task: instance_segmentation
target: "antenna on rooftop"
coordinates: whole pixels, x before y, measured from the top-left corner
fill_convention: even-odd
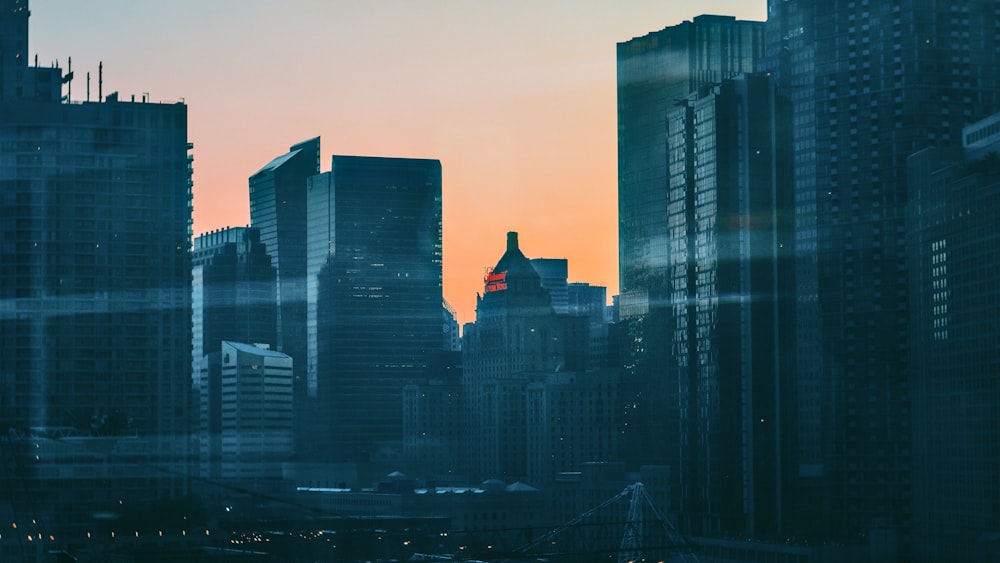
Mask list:
[[[90,73],[89,70],[86,74],[86,82],[87,86],[86,101],[90,103]]]
[[[98,102],[103,101],[103,61],[99,61],[99,68],[98,91]]]

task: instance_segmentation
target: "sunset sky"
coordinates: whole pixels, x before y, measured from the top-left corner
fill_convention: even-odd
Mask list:
[[[709,12],[763,21],[766,0],[675,1],[519,0],[510,1],[440,0],[169,0],[31,0],[30,53],[45,67],[57,60],[65,71],[72,56],[72,99],[86,99],[86,72],[91,73],[91,99],[96,101],[98,61],[104,62],[104,95],[118,90],[123,100],[148,94],[153,101],[185,101],[189,107],[189,140],[194,143],[194,233],[249,223],[247,177],[294,143],[320,135],[323,171],[328,171],[332,154],[428,158],[440,159],[443,171],[444,295],[459,312],[461,323],[474,321],[475,294],[482,289],[483,271],[503,254],[507,230],[519,231],[522,251],[529,257],[568,258],[570,280],[607,286],[609,297],[618,292],[615,44]]]

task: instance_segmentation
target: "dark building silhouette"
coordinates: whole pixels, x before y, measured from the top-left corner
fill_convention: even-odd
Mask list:
[[[309,391],[316,397],[316,422],[311,451],[321,461],[360,461],[397,457],[403,452],[402,395],[404,386],[425,375],[430,361],[442,353],[441,164],[435,160],[346,156],[334,155],[330,172],[312,177],[308,186]]]
[[[913,373],[909,362],[910,288],[906,249],[906,205],[912,194],[906,174],[906,157],[922,148],[960,146],[962,126],[996,112],[1000,103],[1000,52],[995,24],[1000,6],[995,0],[971,0],[942,3],[918,0],[897,3],[796,0],[768,2],[766,70],[772,71],[793,101],[799,309],[797,324],[800,476],[813,485],[802,492],[803,523],[816,526],[807,532],[820,538],[871,543],[876,557],[915,557],[912,529],[914,467],[931,461],[913,457]]]
[[[192,255],[193,271],[193,341],[192,364],[194,379],[193,418],[198,434],[200,469],[202,477],[218,479],[221,475],[222,383],[220,348],[222,341],[246,342],[276,347],[277,328],[275,271],[262,243],[257,228],[224,228],[195,238]],[[206,358],[214,354],[214,361]]]
[[[29,67],[27,60],[28,2],[5,0],[0,5],[0,278],[0,411],[5,486],[0,496],[48,530],[81,532],[92,512],[182,495],[187,482],[177,476],[187,469],[191,372],[191,163],[187,133],[187,107],[181,103],[127,103],[114,94],[92,103],[61,104],[62,69]],[[180,473],[161,472],[162,467],[176,468]]]
[[[312,425],[307,414],[308,397],[306,369],[307,344],[306,253],[307,227],[306,180],[320,171],[320,139],[316,137],[290,147],[289,152],[275,158],[249,178],[249,190],[251,226],[259,230],[261,240],[270,256],[276,272],[277,302],[277,337],[276,350],[292,356],[294,365],[293,390],[294,396],[297,451],[308,451],[311,447],[308,436]]]
[[[795,491],[791,489],[794,425],[786,423],[793,413],[793,309],[794,305],[793,232],[788,105],[766,75],[744,75],[702,90],[668,115],[667,128],[669,189],[668,193],[671,299],[674,322],[670,335],[673,355],[671,369],[665,370],[667,401],[657,406],[665,415],[664,437],[671,448],[669,461],[676,475],[676,507],[683,528],[700,535],[735,534],[770,537],[782,533],[785,507]]]
[[[559,315],[552,309],[550,296],[532,262],[520,251],[516,232],[508,235],[506,251],[486,276],[483,295],[477,299],[476,323],[466,325],[463,336],[463,365],[462,388],[466,415],[465,470],[472,479],[526,479],[540,485],[552,478],[554,473],[596,458],[606,459],[616,454],[616,377],[607,373],[589,373],[589,319],[582,315]]]
[[[742,21],[726,16],[699,16],[693,20],[617,44],[618,138],[618,167],[620,295],[618,308],[620,320],[615,330],[616,354],[624,368],[622,399],[628,430],[623,437],[623,458],[631,470],[645,464],[668,464],[676,461],[676,444],[662,438],[663,429],[676,422],[659,406],[666,402],[676,403],[676,389],[669,388],[675,364],[671,347],[675,322],[672,306],[671,259],[667,166],[670,156],[666,127],[668,115],[694,91],[738,74],[753,71],[756,60],[763,51],[763,23]]]
[[[908,159],[909,196],[907,207],[907,232],[909,260],[910,329],[909,356],[911,361],[914,427],[914,558],[930,561],[985,561],[997,558],[1000,529],[1000,473],[996,470],[1000,452],[1000,326],[996,320],[1000,315],[1000,235],[997,230],[1000,213],[1000,113],[965,129],[966,150],[926,148]]]

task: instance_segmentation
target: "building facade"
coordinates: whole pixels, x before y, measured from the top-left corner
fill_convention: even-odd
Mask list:
[[[86,448],[85,438],[112,436],[130,440],[139,463],[122,467],[186,467],[188,457],[191,324],[191,147],[187,139],[187,107],[181,103],[132,103],[119,101],[117,93],[87,104],[60,103],[61,68],[41,69],[27,65],[27,2],[6,0],[0,6],[3,53],[0,66],[0,302],[0,429],[24,437],[4,444],[16,458],[46,440],[72,435]],[[35,514],[52,529],[79,524],[89,512],[121,500],[138,502],[185,494],[186,482],[172,474],[144,469],[104,481],[98,488],[85,471],[77,478],[63,470],[58,459],[29,452],[18,469],[22,482],[12,504]]]
[[[571,437],[565,431],[571,417],[595,415],[594,419],[604,419],[603,400],[613,401],[613,394],[605,394],[583,407],[582,397],[575,397],[572,407],[565,405],[566,397],[575,392],[583,394],[596,390],[571,381],[588,379],[582,374],[589,366],[589,326],[587,317],[556,314],[551,305],[550,296],[533,264],[520,250],[516,232],[508,234],[506,251],[486,276],[483,295],[478,298],[476,323],[466,325],[463,337],[463,369],[462,386],[467,420],[464,455],[468,475],[475,479],[499,478],[528,480],[540,485],[550,480],[564,459],[550,460],[548,455],[567,453],[553,448],[552,439]],[[593,455],[592,440],[610,448],[615,440],[601,436],[615,432],[615,425],[602,426],[601,432],[588,437],[586,448],[578,443],[573,455]],[[608,448],[600,457],[605,458],[615,454]],[[575,465],[580,459],[569,456],[567,462]]]
[[[676,394],[660,407],[668,414],[666,432],[673,447],[671,463],[677,478],[675,504],[685,529],[702,535],[720,534],[773,535],[782,532],[782,513],[790,488],[792,424],[782,424],[792,415],[794,278],[793,230],[788,105],[776,92],[770,77],[750,74],[727,80],[690,97],[670,114],[667,124],[669,189],[670,288],[673,316],[671,368],[665,375],[668,389]]]
[[[966,150],[926,149],[909,157],[908,175],[911,191],[907,207],[910,313],[909,353],[913,376],[914,456],[914,553],[922,560],[990,560],[998,555],[998,523],[996,517],[1000,508],[1000,477],[995,469],[1000,450],[1000,363],[998,348],[1000,333],[995,320],[1000,312],[1000,298],[995,280],[1000,279],[1000,236],[995,229],[1000,213],[1000,114],[964,128]]]
[[[250,482],[279,479],[282,475],[282,463],[288,461],[294,451],[293,430],[293,359],[288,355],[249,344],[223,341],[221,347],[221,475],[223,479]]]
[[[277,311],[277,339],[276,350],[288,354],[295,362],[294,392],[296,406],[296,439],[301,451],[311,451],[310,434],[312,423],[308,414],[309,394],[307,387],[307,335],[306,244],[307,238],[306,185],[308,178],[320,172],[320,139],[316,137],[291,146],[288,152],[273,159],[249,178],[249,191],[251,226],[259,230],[261,242],[265,247],[276,271]]]
[[[910,303],[906,247],[906,205],[912,194],[906,172],[906,157],[922,148],[960,146],[962,126],[997,112],[1000,101],[1000,63],[995,25],[1000,4],[992,0],[937,3],[921,0],[896,3],[793,1],[768,3],[766,70],[771,71],[793,99],[798,299],[797,329],[800,447],[799,477],[811,485],[800,495],[813,528],[803,534],[840,541],[867,541],[877,545],[881,557],[911,557],[914,467],[927,461],[913,458],[913,375],[909,359]]]
[[[668,117],[692,92],[738,74],[752,71],[763,49],[763,24],[722,16],[701,16],[689,21],[617,44],[618,181],[620,293],[618,304],[620,322],[615,331],[616,355],[623,368],[622,410],[626,416],[628,431],[623,437],[623,458],[632,470],[644,464],[675,464],[676,444],[662,438],[662,429],[676,424],[674,417],[659,407],[664,403],[676,404],[676,388],[671,386],[673,358],[672,343],[675,321],[672,306],[669,189],[668,161],[674,148],[668,145],[666,126]]]
[[[435,160],[346,156],[334,155],[330,172],[310,178],[308,189],[309,227],[308,251],[309,335],[309,388],[316,396],[316,416],[321,434],[315,437],[313,451],[324,460],[361,461],[402,455],[402,387],[424,376],[431,360],[442,352],[441,163]]]
[[[192,353],[193,393],[192,412],[202,478],[219,478],[221,469],[221,362],[218,357],[223,340],[277,346],[277,308],[275,271],[259,237],[259,230],[252,228],[227,228],[201,235],[195,239],[192,255],[193,271],[192,277],[193,337]]]

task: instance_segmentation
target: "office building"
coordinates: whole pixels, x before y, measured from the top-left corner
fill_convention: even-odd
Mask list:
[[[783,532],[784,506],[795,493],[790,489],[792,425],[782,424],[794,412],[792,399],[794,275],[793,231],[788,106],[767,76],[750,74],[727,80],[693,95],[668,115],[667,127],[669,188],[668,195],[671,299],[674,323],[671,333],[673,369],[666,371],[668,400],[659,407],[666,413],[665,441],[672,445],[669,461],[677,478],[675,504],[683,530],[700,535],[738,534],[774,536]]]
[[[584,371],[587,367],[588,323],[584,316],[556,315],[551,305],[549,292],[543,287],[538,272],[520,250],[516,232],[507,235],[507,250],[486,276],[483,295],[477,298],[476,323],[466,325],[463,337],[463,370],[462,385],[467,420],[465,458],[468,464],[465,470],[473,479],[499,478],[504,480],[542,478],[538,471],[543,466],[530,463],[528,405],[525,392],[532,383],[544,382],[551,374]],[[532,421],[549,421],[543,413],[534,413]],[[535,449],[550,445],[538,441]],[[543,408],[546,403],[543,399],[535,408]],[[550,473],[546,464],[544,474]]]
[[[535,258],[530,260],[532,266],[539,275],[542,287],[549,292],[551,305],[556,313],[565,315],[568,311],[568,261],[564,259],[542,258]]]
[[[608,328],[609,322],[606,295],[606,288],[602,286],[596,286],[581,282],[574,282],[567,285],[567,314],[585,316],[588,320],[589,332],[590,366],[595,368],[608,365]]]
[[[295,373],[293,383],[296,407],[295,412],[296,439],[301,451],[309,451],[311,447],[309,436],[312,423],[308,416],[309,394],[307,387],[306,363],[307,351],[306,242],[307,238],[306,185],[308,178],[320,172],[320,139],[316,137],[291,146],[288,152],[273,159],[249,178],[249,191],[251,226],[259,230],[261,242],[265,247],[276,271],[277,303],[277,341],[275,349],[293,357]]]
[[[308,364],[309,389],[316,397],[316,423],[312,451],[322,461],[363,461],[401,456],[403,439],[402,394],[404,386],[425,376],[431,360],[442,353],[441,164],[435,160],[347,156],[334,155],[330,172],[312,177],[308,184]]]
[[[909,360],[910,303],[906,248],[906,205],[912,194],[906,174],[906,157],[923,148],[960,146],[962,127],[1000,109],[1000,62],[995,23],[1000,4],[973,0],[938,3],[915,0],[900,3],[850,2],[833,4],[809,0],[769,1],[765,70],[772,71],[793,100],[798,298],[797,349],[799,452],[799,475],[809,486],[801,493],[804,534],[817,538],[870,543],[876,558],[915,557],[912,528],[914,468],[929,461],[913,457],[913,374]]]
[[[257,228],[224,228],[195,238],[192,256],[193,271],[192,280],[193,334],[192,371],[194,375],[192,413],[199,446],[199,463],[202,477],[218,479],[221,475],[221,374],[220,345],[226,340],[268,345],[276,348],[277,328],[275,271],[260,239]]]
[[[751,72],[763,49],[763,23],[737,20],[732,17],[707,15],[617,44],[618,179],[620,294],[618,305],[620,322],[615,331],[615,356],[624,368],[621,399],[628,429],[622,443],[622,456],[631,470],[645,464],[671,464],[676,461],[676,444],[662,438],[662,430],[677,421],[659,405],[666,403],[676,404],[676,390],[667,380],[677,377],[670,372],[677,369],[672,349],[675,320],[672,304],[668,160],[675,148],[668,146],[666,127],[669,114],[693,92],[744,72]]]
[[[4,443],[4,464],[17,460],[19,487],[3,487],[16,511],[27,510],[50,531],[81,526],[93,511],[185,494],[186,481],[160,467],[186,470],[190,419],[188,409],[191,380],[191,147],[187,139],[187,107],[182,103],[122,102],[116,93],[88,103],[61,103],[62,70],[27,65],[28,9],[25,1],[0,1],[0,78],[0,324],[0,429],[16,438]],[[111,450],[101,464],[86,449],[97,446],[122,440],[121,458]],[[75,474],[63,467],[74,446],[87,460]],[[41,456],[44,445],[61,454]],[[50,441],[73,438],[57,446]]]
[[[668,114],[677,104],[699,88],[745,72],[752,72],[763,49],[763,23],[738,20],[728,16],[703,15],[688,21],[620,43],[617,47],[617,85],[619,188],[619,242],[621,314],[624,319],[644,315],[649,309],[669,300],[667,287],[669,254],[666,198],[668,149],[664,128]]]
[[[293,452],[293,398],[292,383],[293,361],[288,355],[250,344],[222,341],[221,347],[221,475],[223,479],[250,482],[280,479],[282,475],[282,463],[288,461]]]
[[[907,205],[910,314],[909,355],[913,380],[914,454],[914,559],[930,561],[957,560],[971,561],[995,559],[998,554],[1000,476],[995,468],[1000,451],[1000,332],[996,320],[1000,312],[1000,236],[996,229],[1000,214],[1000,113],[963,129],[964,150],[927,148],[910,156],[908,164],[910,195]]]

